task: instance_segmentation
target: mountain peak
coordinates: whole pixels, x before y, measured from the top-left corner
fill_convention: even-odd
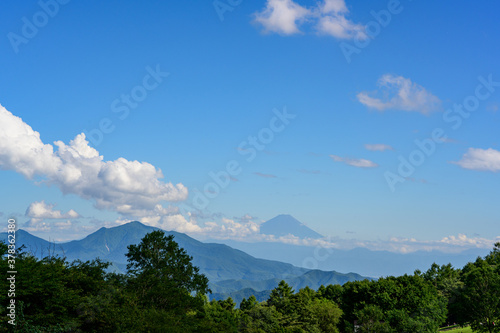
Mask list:
[[[307,238],[311,238],[315,239],[319,238],[323,238],[323,236],[315,231],[309,228],[304,224],[296,219],[292,216],[288,214],[280,214],[264,223],[260,227],[260,231],[264,234],[273,235],[276,237],[287,236],[285,235],[291,234],[302,239]]]

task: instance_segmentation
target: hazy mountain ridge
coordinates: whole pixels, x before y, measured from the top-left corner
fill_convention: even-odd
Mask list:
[[[261,281],[233,280],[221,281],[214,285],[211,285],[212,293],[211,297],[217,299],[226,299],[230,296],[238,305],[242,299],[254,295],[258,301],[262,301],[267,300],[271,292],[279,283],[282,279],[270,279]],[[354,273],[342,274],[335,272],[328,272],[317,270],[311,270],[298,277],[287,277],[283,278],[295,291],[307,287],[316,290],[322,285],[326,286],[330,284],[343,284],[349,281],[364,279],[363,277]]]
[[[248,299],[251,295],[255,296],[256,300],[260,302],[265,301],[268,299],[272,291],[270,290],[257,291],[251,288],[247,288],[233,292],[229,292],[213,293],[211,294],[211,298],[218,300],[224,300],[231,297],[238,307],[241,302],[244,298]]]
[[[307,286],[312,289],[317,290],[321,285],[338,284],[343,284],[349,281],[360,280],[365,278],[358,274],[352,273],[344,274],[333,271],[329,272],[317,270],[311,270],[299,276],[284,276],[281,278],[275,278],[271,279],[254,281],[241,279],[237,280],[226,280],[217,282],[217,286],[212,289],[213,292],[233,292],[244,289],[251,288],[257,290],[270,290],[277,286],[281,280],[285,280],[290,286],[298,290]],[[216,288],[221,288],[220,290]]]
[[[312,269],[327,271],[355,272],[365,276],[377,277],[391,275],[398,276],[406,273],[411,274],[417,269],[426,271],[434,261],[440,265],[450,263],[456,267],[460,267],[473,260],[488,253],[490,249],[471,249],[458,253],[446,253],[438,251],[420,251],[404,254],[385,251],[374,251],[364,248],[357,248],[349,250],[327,249],[274,242],[249,243],[231,240],[212,240],[208,242],[200,242],[182,233],[169,230],[168,234],[174,235],[176,241],[194,257],[193,261],[209,278],[211,282],[227,280],[254,280],[259,281],[285,277],[288,275],[299,276]],[[27,249],[40,258],[51,253],[65,256],[70,260],[78,259],[89,260],[98,257],[113,262],[114,268],[123,272],[126,268],[126,259],[124,255],[129,244],[137,244],[146,233],[158,229],[136,222],[112,228],[102,228],[82,239],[63,243],[53,243],[34,236],[23,230],[18,230],[17,235],[18,243],[24,240],[28,245]],[[302,224],[289,215],[280,215],[268,221],[281,222],[285,219],[294,224]],[[2,238],[7,239],[4,232]],[[214,257],[218,257],[215,263]]]
[[[274,261],[254,258],[240,250],[233,249],[227,245],[221,244],[200,242],[184,234],[173,231],[165,231],[169,235],[173,235],[175,241],[193,257],[193,262],[212,282],[231,279],[263,279],[280,278],[284,275],[301,275],[308,270],[296,267],[290,264]],[[26,244],[26,249],[32,252],[36,257],[42,257],[44,253],[49,254],[49,250],[43,252],[44,248],[51,249],[50,254],[64,256],[71,261],[76,259],[85,260],[90,260],[97,257],[115,263],[118,267],[126,265],[126,258],[127,246],[131,244],[138,244],[145,234],[158,229],[135,222],[111,228],[102,228],[80,240],[54,244],[32,235],[20,229],[17,233],[17,245]],[[1,237],[6,240],[6,232]]]
[[[174,240],[193,257],[193,264],[200,268],[200,272],[206,275],[210,281],[210,286],[216,293],[225,294],[249,288],[259,292],[275,288],[281,280],[285,279],[295,288],[300,288],[308,286],[316,290],[321,284],[338,283],[343,283],[347,281],[365,279],[357,274],[343,274],[333,271],[329,272],[317,271],[311,273],[308,269],[298,267],[282,262],[256,258],[240,250],[235,249],[223,244],[200,242],[184,234],[172,231],[165,231],[170,235],[174,235]],[[158,229],[134,221],[127,224],[111,228],[102,228],[82,239],[63,243],[52,243],[32,235],[25,231],[19,229],[16,234],[17,245],[26,244],[26,250],[38,257],[49,255],[65,256],[69,261],[79,259],[84,261],[93,259],[98,257],[113,264],[114,270],[125,271],[127,246],[131,244],[138,244],[145,234]],[[7,239],[7,233],[1,233],[0,239]]]
[[[334,249],[324,249],[311,246],[294,245],[275,242],[266,242],[252,243],[230,240],[220,240],[233,248],[239,249],[253,256],[273,260],[285,262],[301,267],[326,271],[333,270],[347,272],[355,272],[365,276],[379,277],[391,275],[396,276],[407,274],[412,274],[417,268],[424,272],[435,262],[440,265],[451,263],[455,267],[462,267],[468,262],[473,261],[479,256],[483,257],[489,253],[490,249],[475,248],[456,253],[447,253],[439,251],[418,251],[404,254],[386,251],[375,251],[364,248],[356,248],[348,250]]]

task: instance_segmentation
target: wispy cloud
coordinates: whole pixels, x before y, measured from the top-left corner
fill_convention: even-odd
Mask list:
[[[466,169],[482,171],[489,171],[496,172],[500,171],[500,151],[495,150],[491,148],[487,149],[473,148],[469,148],[467,152],[463,156],[461,160],[457,162],[451,162]]]
[[[69,230],[75,232],[78,230],[83,231],[87,231],[77,227],[78,221],[74,221],[70,220],[62,221],[58,220],[54,221],[47,221],[47,219],[42,219],[32,218],[26,222],[22,225],[22,229],[23,229],[29,232],[35,232],[39,234],[42,233],[50,234],[56,231],[58,232],[64,230],[65,232]],[[70,238],[66,240],[71,240]]]
[[[446,137],[444,138],[440,138],[439,141],[445,143],[458,143],[458,140],[452,138]]]
[[[356,95],[360,102],[370,108],[373,108],[381,111],[391,109],[428,114],[440,108],[441,102],[438,98],[421,86],[413,82],[409,79],[401,76],[396,76],[389,74],[385,74],[378,80],[377,85],[379,88],[379,94],[383,95],[383,98],[371,97],[369,92],[361,92]]]
[[[55,142],[56,152],[53,145],[43,143],[38,132],[34,130],[20,118],[0,106],[0,168],[15,171],[30,179],[34,178],[47,185],[55,185],[65,194],[75,194],[86,200],[91,200],[98,209],[105,209],[121,213],[134,215],[137,210],[152,209],[161,201],[178,201],[187,199],[188,190],[181,184],[175,185],[161,181],[163,175],[161,170],[146,162],[132,161],[120,158],[114,161],[105,161],[98,151],[89,146],[84,134],[79,134],[68,145],[60,141]]]
[[[420,178],[420,179],[412,177],[404,177],[404,179],[408,181],[420,183],[424,184],[428,184],[429,182],[425,179]]]
[[[321,174],[321,171],[319,170],[313,170],[303,169],[299,169],[298,172],[306,174]]]
[[[277,176],[272,174],[267,174],[259,172],[254,172],[254,174],[260,177],[265,178],[277,178]]]
[[[378,164],[366,159],[362,159],[352,158],[342,157],[335,155],[330,155],[331,158],[336,162],[340,162],[354,167],[367,168],[373,168],[378,166]]]
[[[365,144],[365,149],[372,151],[379,151],[394,150],[394,148],[392,146],[384,144]]]
[[[320,13],[317,25],[317,29],[322,33],[341,39],[352,39],[356,38],[362,40],[367,38],[365,25],[357,24],[346,18],[349,12],[344,0],[326,0],[319,6],[319,13]]]
[[[284,35],[290,35],[302,33],[299,27],[302,23],[307,22],[311,23],[319,33],[329,35],[339,39],[352,39],[356,38],[362,40],[367,38],[365,25],[355,23],[347,18],[349,11],[344,0],[325,0],[313,7],[307,8],[300,5],[292,0],[267,0],[265,8],[261,11],[254,14],[254,21],[262,26],[265,33],[276,33]]]
[[[239,221],[241,223],[245,223],[250,222],[257,219],[257,218],[249,214],[246,214],[240,217],[233,217],[233,220]]]

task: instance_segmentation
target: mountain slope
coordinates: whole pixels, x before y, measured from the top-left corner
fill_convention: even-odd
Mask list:
[[[322,235],[309,228],[299,221],[290,215],[283,214],[275,217],[260,225],[260,232],[263,234],[273,235],[277,237],[284,236],[291,234],[302,239],[307,238],[311,238],[315,239],[324,237]]]
[[[33,254],[34,256],[41,257],[47,256],[56,253],[60,253],[62,250],[59,244],[47,241],[41,238],[35,236],[21,229],[16,231],[16,245],[18,248],[25,244],[24,251]],[[7,241],[7,233],[0,233],[0,240]]]

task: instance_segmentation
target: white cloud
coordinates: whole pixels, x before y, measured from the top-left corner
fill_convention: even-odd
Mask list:
[[[373,168],[378,166],[379,165],[369,160],[363,159],[350,158],[337,156],[338,155],[330,155],[330,156],[334,161],[344,163],[351,166],[365,168]]]
[[[452,162],[466,169],[482,171],[489,171],[496,172],[500,171],[500,151],[495,150],[491,148],[487,149],[473,148],[469,148],[467,152],[463,156],[461,160],[457,162]]]
[[[237,222],[233,219],[229,219],[223,217],[217,221],[212,220],[207,222],[202,226],[194,219],[194,214],[188,213],[187,217],[179,213],[165,215],[157,214],[141,218],[139,221],[145,224],[170,231],[175,231],[189,234],[190,236],[214,239],[224,239],[247,240],[250,238],[257,240],[261,238],[258,238],[260,228],[259,224],[248,219],[242,222]],[[123,224],[129,221],[121,220],[116,224]]]
[[[424,88],[408,79],[401,76],[394,76],[389,74],[385,74],[378,80],[377,85],[384,96],[384,98],[371,97],[368,92],[357,93],[357,97],[360,102],[370,108],[373,108],[381,111],[389,109],[418,112],[423,114],[427,114],[440,108],[441,100],[429,92]]]
[[[494,243],[500,241],[500,236],[490,239],[479,237],[469,237],[463,234],[456,235],[451,235],[438,240],[420,240],[415,238],[399,237],[392,237],[387,240],[380,240],[374,241],[370,240],[348,239],[335,238],[335,242],[339,248],[346,249],[352,249],[358,247],[363,247],[373,251],[388,251],[398,253],[410,253],[418,251],[439,251],[447,253],[459,253],[465,250],[474,248],[487,249],[491,249]]]
[[[205,233],[205,231],[198,225],[194,219],[187,220],[183,215],[179,214],[169,215],[163,216],[157,221],[157,226],[163,229],[169,230],[173,230],[178,232],[192,234]],[[145,218],[140,221],[146,223]]]
[[[53,234],[64,230],[65,234],[69,230],[76,232],[88,231],[87,230],[78,225],[78,221],[74,221],[71,219],[76,219],[82,217],[75,210],[71,209],[68,212],[64,213],[60,210],[54,210],[55,204],[48,204],[43,201],[35,202],[30,204],[26,211],[25,216],[31,218],[21,226],[23,229],[29,232],[44,233],[48,234],[53,237]],[[49,220],[57,220],[55,221],[47,221]]]
[[[451,235],[435,241],[423,241],[412,238],[391,238],[389,242],[395,251],[404,253],[408,252],[412,252],[420,250],[427,251],[431,251],[436,250],[446,252],[460,252],[466,249],[477,248],[483,248],[485,249],[492,248],[494,243],[500,239],[500,237],[496,237],[496,239],[490,239],[479,237],[469,237],[463,234],[458,234],[457,236]]]
[[[268,0],[266,4],[266,8],[260,12],[254,14],[255,16],[255,21],[264,27],[265,32],[273,32],[288,35],[300,33],[297,23],[302,21],[310,14],[309,10],[299,5],[292,0]]]
[[[290,35],[300,33],[299,25],[308,20],[315,25],[318,32],[332,36],[339,39],[352,39],[356,38],[363,40],[367,38],[365,25],[355,23],[346,18],[349,12],[344,0],[326,0],[318,4],[314,7],[306,8],[291,0],[267,0],[266,6],[262,11],[255,13],[255,17],[254,21],[258,23],[263,27],[265,32],[271,32],[286,35]]]
[[[356,38],[360,40],[363,40],[367,38],[365,25],[357,24],[347,19],[346,16],[349,12],[344,0],[325,0],[319,9],[320,15],[317,25],[317,29],[322,33],[324,33],[340,39],[352,39]]]
[[[30,179],[39,176],[44,184],[57,186],[65,194],[75,194],[85,199],[93,201],[97,209],[105,209],[132,215],[136,212],[146,209],[154,209],[157,204],[162,201],[178,201],[187,199],[188,190],[181,184],[175,185],[161,181],[163,177],[161,170],[146,162],[129,161],[121,157],[114,161],[105,161],[98,151],[89,146],[84,134],[79,134],[67,145],[60,141],[55,142],[57,152],[52,145],[43,143],[39,133],[35,131],[20,118],[0,106],[0,168],[15,171]]]
[[[56,206],[53,204],[46,204],[43,200],[39,202],[35,202],[31,203],[27,210],[25,215],[32,218],[41,219],[65,219],[78,218],[81,216],[77,212],[72,209],[66,213],[62,213],[62,211],[52,209]]]
[[[394,150],[394,148],[392,146],[384,144],[365,144],[365,148],[368,150],[373,151],[381,151],[390,150]]]

